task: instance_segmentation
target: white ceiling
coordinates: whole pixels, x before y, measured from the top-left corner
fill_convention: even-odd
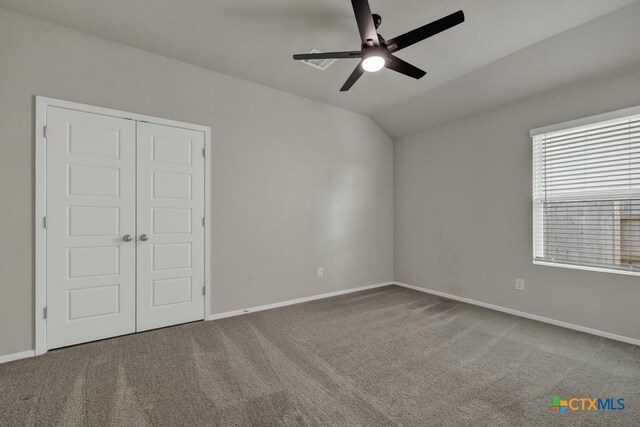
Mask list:
[[[629,4],[636,0],[402,0],[392,1],[370,0],[372,10],[384,17],[379,32],[388,39],[460,9],[465,11],[466,23],[400,52],[398,56],[427,71],[427,75],[419,82],[387,70],[365,76],[348,92],[340,94],[339,89],[357,63],[354,59],[338,61],[326,71],[320,71],[292,60],[291,55],[315,48],[326,51],[359,49],[359,37],[350,2],[345,0],[194,0],[177,2],[173,0],[0,0],[0,6],[8,9],[264,85],[372,116],[392,135],[406,133],[382,122],[406,102],[419,107],[426,94],[512,53]]]
[[[637,2],[530,46],[438,87],[425,94],[420,94],[400,102],[372,115],[372,119],[393,138],[399,138],[509,104],[528,97],[569,84],[582,84],[592,79],[606,78],[616,74],[622,75],[640,69],[640,2]],[[542,126],[546,123],[536,123],[530,127]],[[621,104],[621,108],[631,106]]]

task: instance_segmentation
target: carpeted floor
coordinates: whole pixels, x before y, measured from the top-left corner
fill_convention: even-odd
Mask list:
[[[223,320],[194,323],[52,351],[40,357],[0,365],[0,425],[111,425],[134,426],[157,425],[358,425],[369,426],[408,425],[483,425],[510,426],[533,425],[640,425],[640,348],[440,298],[394,286],[377,289]],[[624,397],[627,409],[620,411],[565,412],[562,416],[549,408],[554,394],[563,397]]]

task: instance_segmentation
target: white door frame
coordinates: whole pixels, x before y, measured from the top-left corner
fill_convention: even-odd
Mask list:
[[[169,126],[204,132],[205,136],[205,170],[204,178],[205,200],[204,210],[205,218],[205,232],[204,265],[205,297],[204,320],[208,320],[211,313],[211,236],[210,232],[212,221],[211,210],[212,206],[211,193],[211,127],[204,126],[105,108],[51,98],[36,96],[35,141],[35,217],[34,221],[36,261],[35,284],[35,308],[34,312],[35,332],[35,354],[39,355],[47,352],[45,311],[46,303],[46,231],[44,221],[46,214],[46,139],[47,107],[56,107],[137,121]]]

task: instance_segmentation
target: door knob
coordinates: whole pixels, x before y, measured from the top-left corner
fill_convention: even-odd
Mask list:
[[[130,242],[132,239],[132,237],[128,234],[127,234],[122,237],[122,240],[126,242]]]
[[[139,239],[142,241],[146,241],[150,238],[145,234],[142,234]]]

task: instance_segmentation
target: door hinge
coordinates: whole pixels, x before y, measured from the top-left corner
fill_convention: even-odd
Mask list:
[[[202,295],[206,295],[206,287],[203,286],[202,289]]]
[[[45,124],[43,127],[43,136],[45,140],[47,137],[47,127]]]
[[[47,217],[45,217],[47,216],[43,217],[43,228],[46,229],[47,227]]]
[[[202,151],[202,156],[205,157],[206,157],[205,154],[205,148],[203,148]]]
[[[205,224],[205,217],[202,217],[202,225],[204,228]]]
[[[46,319],[47,319],[48,311],[48,307],[44,307],[43,310],[43,318]]]

